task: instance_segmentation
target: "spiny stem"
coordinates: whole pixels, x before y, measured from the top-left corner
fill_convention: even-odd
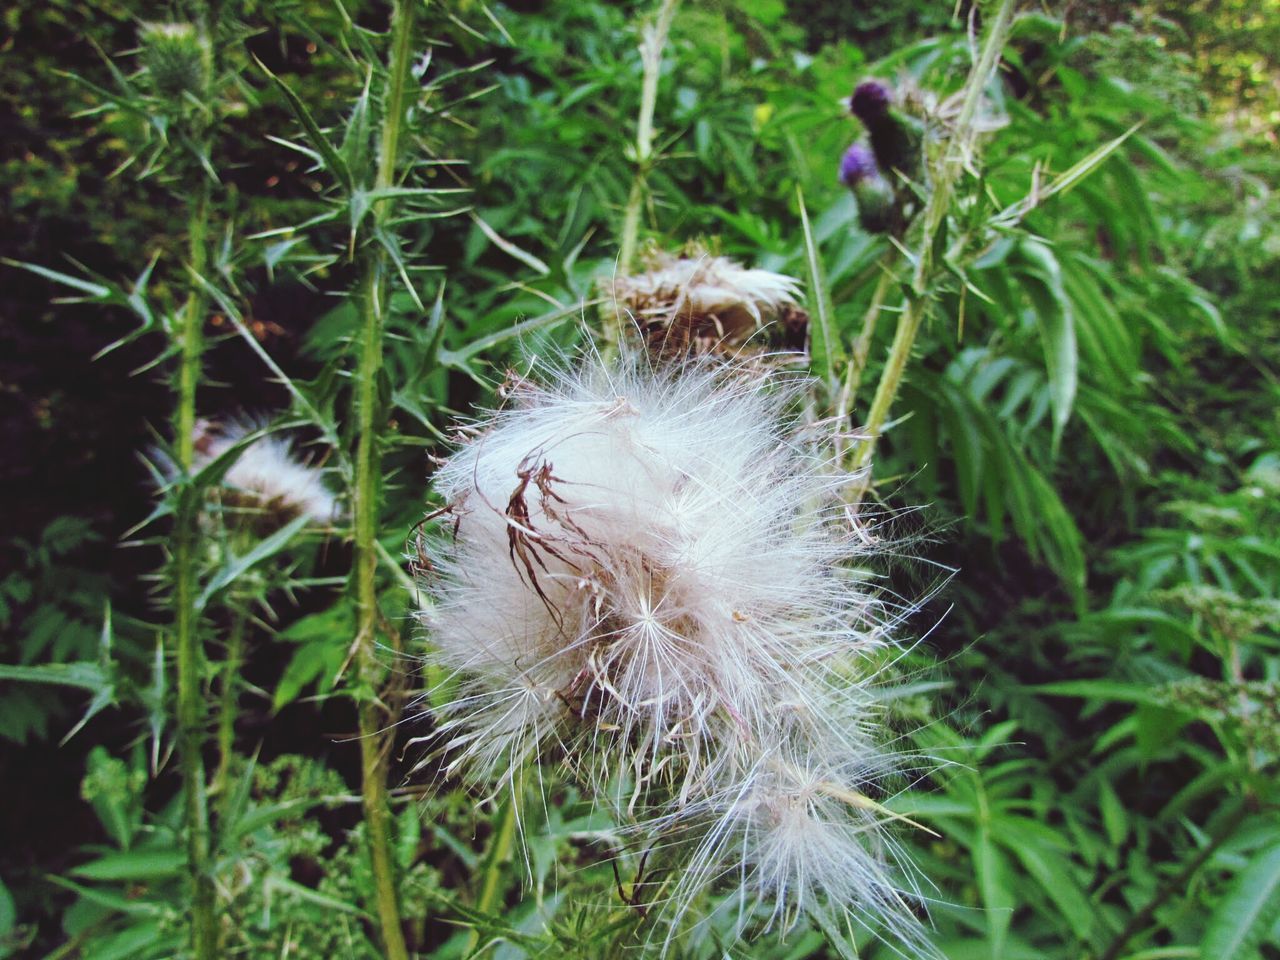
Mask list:
[[[966,80],[965,95],[953,132],[933,170],[933,188],[924,212],[908,294],[898,324],[889,358],[880,379],[864,429],[865,436],[855,449],[851,465],[853,471],[866,471],[863,478],[852,492],[854,502],[860,501],[871,483],[868,467],[896,396],[919,329],[929,310],[931,284],[935,274],[933,254],[936,240],[943,226],[960,173],[970,164],[977,132],[975,120],[983,92],[996,68],[1011,28],[1016,0],[1000,0],[999,7],[989,29],[981,51]]]
[[[377,529],[381,465],[378,383],[382,370],[388,268],[386,251],[372,242],[363,260],[359,297],[361,320],[355,396],[357,431],[353,499],[354,531],[354,576],[357,612],[355,651],[359,703],[358,712],[361,752],[362,796],[374,886],[374,899],[385,955],[391,960],[407,960],[408,954],[401,923],[390,837],[390,816],[386,783],[391,717],[380,697],[386,675],[377,655],[379,621]],[[415,0],[402,0],[394,5],[388,82],[374,189],[385,190],[394,186],[411,60]],[[384,199],[374,211],[375,223],[383,223],[390,207]]]
[[[204,658],[196,609],[199,537],[198,491],[183,489],[175,515],[173,537],[175,640],[177,656],[177,734],[185,803],[188,871],[191,883],[192,947],[195,960],[212,960],[217,954],[216,896],[210,861],[210,837],[203,752],[206,724],[206,708],[203,684]],[[178,406],[175,417],[178,462],[188,483],[194,466],[196,389],[201,375],[205,300],[198,285],[191,283],[182,314],[179,341]],[[190,207],[188,231],[189,267],[194,276],[202,276],[207,266],[207,230],[213,184],[202,174]]]
[[[880,276],[863,318],[862,328],[852,347],[842,395],[842,409],[845,414],[851,411],[858,392],[872,341],[885,300],[896,278],[894,272],[895,253],[891,253],[878,262],[881,269]]]

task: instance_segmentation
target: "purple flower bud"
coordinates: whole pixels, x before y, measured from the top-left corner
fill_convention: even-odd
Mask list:
[[[853,114],[865,123],[885,115],[889,108],[892,96],[889,86],[880,80],[867,80],[857,86],[850,100],[850,109]]]
[[[878,167],[872,150],[864,144],[856,143],[847,149],[842,158],[840,165],[840,182],[851,188],[866,180],[878,176]]]

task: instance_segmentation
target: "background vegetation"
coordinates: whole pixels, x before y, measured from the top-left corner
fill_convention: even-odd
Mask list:
[[[875,460],[876,498],[918,510],[912,561],[887,572],[899,593],[923,595],[944,567],[957,571],[912,624],[921,635],[898,711],[917,748],[951,761],[892,801],[941,834],[900,837],[930,885],[932,939],[948,958],[1280,957],[1280,615],[1280,203],[1275,199],[1279,6],[1269,2],[1082,4],[1020,10],[983,107],[993,122],[977,178],[963,177],[945,223],[970,242],[918,291],[892,283],[876,328],[863,325],[891,246],[858,228],[854,200],[835,178],[841,151],[861,134],[841,102],[868,75],[948,95],[962,88],[973,51],[949,5],[689,0],[675,12],[656,88],[652,154],[635,146],[642,95],[641,27],[658,13],[651,4],[454,2],[412,6],[307,2],[181,5],[163,17],[197,26],[169,74],[146,30],[150,7],[56,1],[7,9],[0,53],[0,173],[7,209],[0,307],[0,415],[6,507],[0,681],[0,956],[116,957],[219,956],[612,956],[636,941],[643,922],[615,893],[610,825],[564,781],[525,814],[526,848],[512,843],[509,810],[414,769],[428,725],[412,655],[421,643],[400,555],[429,506],[426,480],[454,413],[485,402],[519,353],[573,343],[617,257],[629,199],[640,193],[639,239],[670,248],[698,239],[730,256],[803,277],[831,335],[813,348],[819,378],[870,344],[850,423],[864,423],[904,302],[930,306]],[[229,463],[201,464],[192,445],[193,418],[257,414],[325,469],[344,509],[329,526],[298,521],[247,531],[233,508],[210,499]],[[713,927],[681,946],[686,956],[819,957],[834,950],[817,931],[718,945]],[[1099,162],[1069,190],[1000,215],[1092,154]],[[866,957],[890,952],[863,937]]]

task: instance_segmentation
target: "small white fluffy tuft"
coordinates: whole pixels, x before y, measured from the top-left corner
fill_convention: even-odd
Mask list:
[[[684,347],[686,341],[706,341],[727,346],[740,345],[768,323],[782,316],[804,316],[797,309],[801,286],[795,278],[759,268],[747,268],[726,257],[706,255],[677,257],[666,253],[654,253],[644,272],[615,279],[611,288],[618,307],[627,311],[639,328],[655,341],[657,331]]]
[[[894,770],[870,687],[875,670],[870,655],[892,641],[888,630],[905,612],[873,594],[852,564],[874,548],[875,540],[838,497],[852,478],[787,415],[803,385],[709,360],[654,371],[641,359],[607,365],[595,359],[575,371],[549,370],[545,386],[521,382],[505,408],[477,427],[437,473],[434,486],[446,502],[436,537],[424,545],[432,604],[423,612],[435,663],[449,670],[459,687],[440,717],[446,769],[481,783],[511,783],[531,760],[557,758],[630,824],[671,883],[646,885],[675,927],[707,889],[734,890],[745,920],[789,926],[799,913],[846,916],[909,936],[916,925],[887,863],[886,811],[874,800]]]
[[[302,462],[297,458],[289,441],[270,435],[255,439],[243,448],[223,477],[223,486],[242,494],[258,508],[294,516],[305,515],[321,525],[331,523],[340,516],[337,500],[324,483],[322,470]],[[195,427],[196,469],[202,468],[227,452],[257,427],[248,421],[215,426],[210,421],[200,420]]]

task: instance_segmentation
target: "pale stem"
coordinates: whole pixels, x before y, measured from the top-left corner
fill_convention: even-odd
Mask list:
[[[647,176],[653,162],[654,114],[663,53],[679,0],[663,0],[655,21],[645,26],[640,49],[642,64],[641,101],[637,121],[635,147],[635,159],[636,169],[624,214],[617,272],[622,276],[630,274],[633,268],[638,242],[640,220],[647,193]],[[618,343],[622,341],[622,317],[618,314],[615,318],[616,328],[609,331]]]
[[[474,906],[477,914],[491,916],[496,908],[503,865],[508,860],[516,830],[518,808],[517,785],[520,777],[512,777],[510,792],[502,804],[497,825],[481,873],[481,881]],[[462,955],[469,956],[479,945],[480,931],[473,926],[468,936]]]
[[[922,217],[922,229],[914,258],[915,266],[888,360],[880,379],[864,429],[864,436],[855,449],[850,466],[854,472],[863,472],[850,493],[855,504],[862,499],[870,485],[869,465],[895,399],[920,326],[928,312],[931,283],[935,274],[933,256],[935,242],[945,220],[957,180],[964,169],[971,166],[977,130],[974,122],[982,95],[997,66],[1011,27],[1016,0],[1000,0],[1000,5],[988,30],[982,49],[967,78],[964,99],[953,132],[933,170],[933,189]]]

